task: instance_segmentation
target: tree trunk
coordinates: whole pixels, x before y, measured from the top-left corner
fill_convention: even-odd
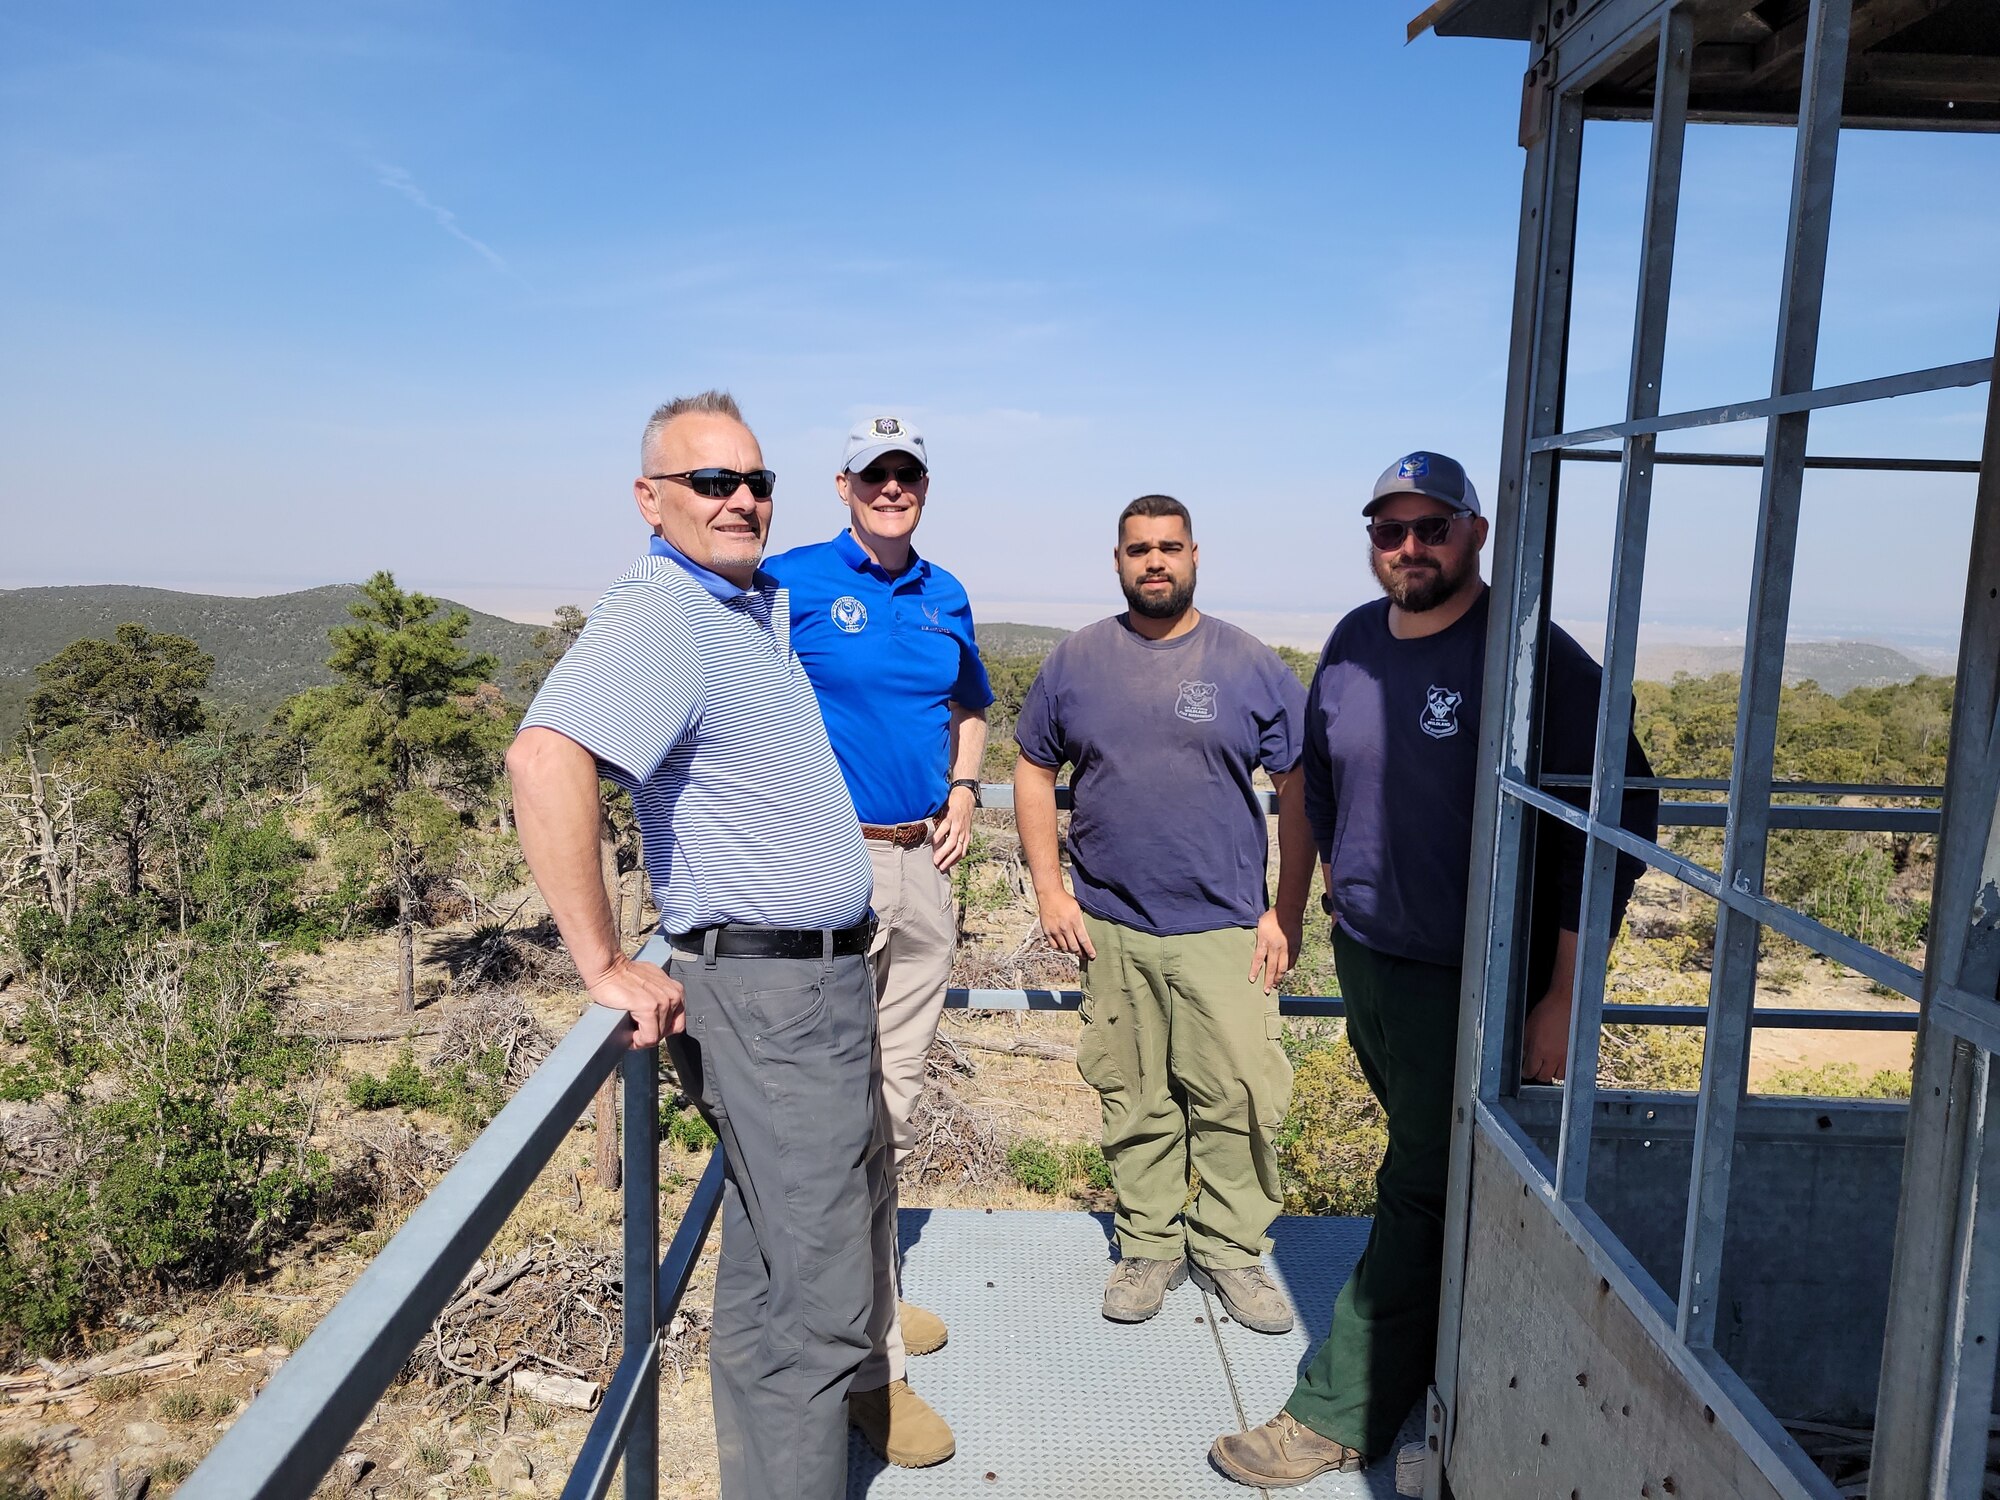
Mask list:
[[[140,893],[142,876],[142,852],[140,831],[129,819],[122,838],[124,896],[135,899]]]
[[[414,961],[414,939],[412,905],[408,891],[398,891],[399,984],[401,1007],[405,1013],[413,1012],[415,1008]]]
[[[602,1086],[595,1097],[594,1121],[596,1129],[594,1162],[596,1180],[599,1186],[608,1189],[618,1189],[622,1180],[622,1160],[619,1148],[619,1133],[616,1100],[621,1073],[615,1071]]]

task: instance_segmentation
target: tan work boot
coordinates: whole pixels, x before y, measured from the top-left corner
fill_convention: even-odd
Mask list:
[[[1362,1453],[1325,1437],[1297,1422],[1287,1411],[1251,1431],[1226,1434],[1216,1439],[1210,1450],[1211,1461],[1227,1476],[1248,1487],[1279,1488],[1300,1485],[1326,1472],[1354,1472],[1366,1462]]]
[[[1268,1334],[1281,1334],[1291,1331],[1294,1325],[1293,1310],[1260,1263],[1238,1268],[1208,1268],[1194,1262],[1189,1273],[1198,1286],[1218,1297],[1235,1321],[1251,1330]]]
[[[899,1379],[884,1387],[849,1392],[848,1403],[849,1424],[859,1429],[871,1448],[891,1465],[907,1468],[921,1468],[941,1463],[955,1454],[955,1439],[949,1426],[934,1409],[911,1389],[906,1380]]]
[[[914,1304],[898,1299],[898,1314],[906,1354],[913,1356],[927,1355],[942,1347],[948,1341],[948,1330],[943,1320],[933,1313]]]
[[[1148,1320],[1160,1310],[1166,1292],[1180,1285],[1187,1277],[1187,1259],[1178,1256],[1170,1260],[1124,1257],[1115,1265],[1107,1281],[1102,1304],[1103,1317],[1115,1321],[1133,1323]]]

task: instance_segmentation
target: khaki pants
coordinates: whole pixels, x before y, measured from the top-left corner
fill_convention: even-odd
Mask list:
[[[1186,1253],[1206,1268],[1227,1269],[1253,1264],[1271,1247],[1266,1231],[1283,1204],[1275,1142],[1290,1101],[1292,1069],[1281,1048],[1277,999],[1250,979],[1255,933],[1232,928],[1162,938],[1085,915],[1096,958],[1084,963],[1084,1028],[1078,1044],[1078,1070],[1103,1101],[1103,1147],[1117,1197],[1116,1228],[1121,1255],[1168,1260]],[[1200,1187],[1189,1203],[1190,1167]]]
[[[855,1378],[855,1389],[872,1389],[904,1377],[905,1355],[899,1319],[894,1314],[900,1279],[895,1171],[915,1145],[911,1118],[923,1083],[925,1060],[938,1027],[956,936],[956,915],[949,876],[937,870],[929,842],[905,850],[872,838],[867,844],[874,877],[873,906],[879,926],[869,954],[874,968],[881,1077],[881,1127],[893,1146],[892,1168],[874,1204],[875,1298],[891,1310],[885,1336]]]

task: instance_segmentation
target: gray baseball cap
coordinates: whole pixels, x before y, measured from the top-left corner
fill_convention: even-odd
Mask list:
[[[1376,482],[1370,501],[1364,507],[1364,516],[1372,515],[1383,502],[1400,494],[1421,494],[1458,509],[1468,510],[1475,516],[1483,514],[1474,486],[1462,466],[1452,458],[1435,452],[1420,450],[1408,454],[1389,466]]]
[[[865,467],[883,454],[898,451],[909,452],[928,470],[929,462],[923,436],[910,422],[895,416],[877,416],[862,421],[853,428],[848,436],[842,463],[842,470],[852,472]]]

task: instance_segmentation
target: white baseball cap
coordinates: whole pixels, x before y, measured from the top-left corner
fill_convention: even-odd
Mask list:
[[[876,416],[859,422],[849,433],[842,462],[843,471],[853,472],[865,467],[883,454],[898,451],[909,452],[928,471],[929,463],[923,436],[910,422],[895,416]]]

